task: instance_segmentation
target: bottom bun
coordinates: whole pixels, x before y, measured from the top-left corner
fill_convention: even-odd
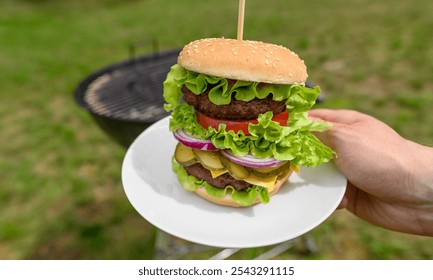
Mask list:
[[[224,197],[220,198],[216,198],[209,195],[205,190],[205,188],[200,188],[195,191],[196,195],[197,194],[201,197],[213,203],[225,206],[236,207],[250,207],[248,206],[242,205],[232,200],[231,195],[231,191],[228,191]],[[269,191],[269,196],[273,195],[279,191],[282,185],[287,181],[290,176],[292,172],[293,171],[289,171],[286,175],[280,178],[276,181],[274,189],[270,192]],[[260,203],[260,200],[257,196],[256,200],[251,206],[255,204]]]

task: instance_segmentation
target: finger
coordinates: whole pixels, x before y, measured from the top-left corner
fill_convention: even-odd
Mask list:
[[[328,122],[335,123],[350,124],[358,121],[364,118],[366,116],[365,115],[359,112],[351,110],[342,110],[322,109],[315,109],[309,111],[309,117],[313,118],[314,119],[320,119]]]
[[[357,205],[358,201],[360,198],[361,193],[365,193],[363,191],[358,188],[349,181],[348,180],[345,195],[346,201],[345,208],[354,214],[357,215]]]
[[[347,207],[348,203],[348,197],[347,199],[346,195],[344,195],[339,205],[338,205],[336,210],[345,209]]]
[[[337,208],[337,210],[347,208],[351,202],[351,199],[353,199],[353,195],[355,187],[348,181],[347,180],[346,190],[344,195],[340,203]]]
[[[308,114],[310,118],[313,118],[327,121],[334,122],[338,120],[338,110],[324,109],[313,109],[308,111]]]

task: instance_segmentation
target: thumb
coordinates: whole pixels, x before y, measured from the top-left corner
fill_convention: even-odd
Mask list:
[[[334,123],[348,124],[352,124],[364,118],[363,114],[356,111],[350,110],[342,110],[322,109],[316,109],[308,111],[309,117],[313,119],[318,119],[329,122]]]
[[[311,119],[314,119],[321,120],[330,122],[334,122],[339,119],[338,118],[337,110],[325,109],[313,109],[308,111],[308,114]]]

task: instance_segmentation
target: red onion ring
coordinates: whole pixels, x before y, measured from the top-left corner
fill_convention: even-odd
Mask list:
[[[186,133],[183,129],[180,129],[173,132],[175,138],[181,143],[186,146],[196,149],[212,151],[218,150],[219,149],[215,147],[211,141],[212,140],[204,140],[198,139]]]
[[[222,150],[221,153],[224,157],[228,158],[231,161],[235,163],[246,167],[257,168],[265,168],[276,167],[285,163],[287,161],[278,160],[272,157],[263,159],[257,158],[251,155],[252,154],[248,154],[245,156],[237,156],[233,155],[231,151],[227,150]]]

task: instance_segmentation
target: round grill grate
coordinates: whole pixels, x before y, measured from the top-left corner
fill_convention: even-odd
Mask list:
[[[75,98],[78,104],[92,114],[101,127],[125,146],[129,146],[136,137],[140,133],[151,124],[170,114],[164,110],[163,87],[163,83],[171,66],[176,63],[180,50],[176,49],[128,60],[108,67],[100,70],[92,74],[80,83],[75,92]]]

